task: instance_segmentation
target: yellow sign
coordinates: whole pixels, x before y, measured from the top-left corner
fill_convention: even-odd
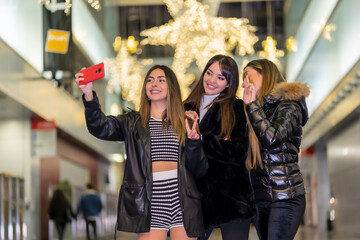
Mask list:
[[[69,41],[70,33],[69,31],[59,30],[53,29],[49,29],[47,33],[46,45],[45,50],[47,52],[51,52],[55,53],[66,54],[68,50]]]

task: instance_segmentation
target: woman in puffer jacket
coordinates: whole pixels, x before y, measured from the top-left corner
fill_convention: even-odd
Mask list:
[[[249,128],[249,137],[250,145],[246,163],[251,172],[252,181],[259,213],[259,218],[255,225],[260,240],[286,240],[294,238],[303,217],[306,205],[305,198],[305,190],[303,180],[298,163],[302,132],[302,128],[308,120],[308,113],[305,99],[310,93],[310,88],[301,82],[287,83],[274,63],[265,59],[258,59],[248,63],[243,72],[243,83],[244,93],[243,97]]]

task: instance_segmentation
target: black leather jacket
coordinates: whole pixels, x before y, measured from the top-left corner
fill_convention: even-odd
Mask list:
[[[118,204],[117,230],[138,233],[150,231],[152,187],[152,168],[150,146],[150,134],[142,126],[139,113],[134,111],[129,113],[117,116],[105,116],[102,112],[95,93],[94,94],[94,100],[89,102],[84,100],[86,121],[89,132],[96,137],[101,139],[115,141],[125,141],[125,145],[127,156],[124,173],[123,182],[120,190]],[[208,167],[206,158],[201,146],[201,141],[187,139],[185,146],[179,145],[179,152],[178,173],[180,202],[182,210],[184,227],[189,237],[197,237],[205,235],[203,226],[201,202],[200,201],[201,195],[198,191],[195,182],[195,177],[200,177],[206,173]]]
[[[231,134],[231,140],[225,140],[219,137],[221,125],[220,103],[214,103],[208,110],[199,125],[200,131],[202,135],[202,143],[208,159],[209,165],[209,169],[207,173],[204,177],[197,180],[198,189],[203,195],[202,200],[202,204],[204,212],[204,220],[205,228],[212,227],[217,227],[222,224],[237,220],[248,220],[255,217],[257,212],[255,198],[250,182],[249,174],[245,166],[245,160],[247,155],[248,145],[248,138],[246,134],[246,119],[244,109],[243,101],[239,99],[233,101],[236,120],[235,126]],[[185,104],[185,110],[194,110],[194,105],[190,104]]]
[[[305,194],[305,189],[302,177],[298,163],[300,143],[301,145],[302,128],[306,123],[308,119],[308,113],[305,98],[309,93],[309,88],[304,84],[296,82],[297,83],[282,83],[277,85],[271,94],[263,97],[263,106],[257,101],[247,104],[246,109],[251,123],[260,143],[261,155],[264,167],[263,170],[259,167],[251,171],[251,176],[257,202],[258,201],[271,201],[293,198],[297,196]]]

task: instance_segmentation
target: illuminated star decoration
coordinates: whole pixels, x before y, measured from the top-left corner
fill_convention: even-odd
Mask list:
[[[290,36],[286,41],[286,48],[288,51],[297,52],[298,48],[297,40],[292,36]]]
[[[116,58],[111,58],[105,59],[105,63],[109,68],[110,74],[110,78],[108,82],[107,89],[110,92],[114,92],[117,94],[121,93],[123,98],[134,103],[135,110],[139,109],[140,100],[140,96],[142,85],[143,80],[142,72],[145,66],[152,64],[152,59],[147,59],[140,61],[135,57],[130,54],[128,42],[118,37],[115,41],[113,45],[118,52]]]
[[[326,24],[324,28],[323,33],[324,38],[331,42],[333,39],[331,35],[331,33],[335,31],[337,29],[336,25],[332,24]]]
[[[335,24],[331,24],[323,20],[321,20],[319,21],[321,22],[312,24],[312,28],[317,31],[320,30],[321,30],[324,38],[329,41],[332,41],[333,39],[331,35],[332,32],[336,31],[337,27]]]
[[[169,45],[175,47],[175,53],[172,68],[178,76],[180,74],[185,75],[186,70],[195,59],[198,68],[202,69],[210,58],[217,54],[221,54],[232,55],[231,51],[235,49],[237,54],[243,56],[246,54],[254,54],[254,50],[253,46],[258,40],[254,33],[257,29],[250,25],[248,19],[242,18],[224,18],[216,16],[219,8],[220,0],[209,0],[202,4],[194,0],[164,0],[170,14],[174,19],[161,26],[148,29],[141,32],[141,36],[148,37],[141,41],[141,44],[158,45]],[[182,90],[187,89],[191,81],[191,77],[187,77],[185,80],[179,77]]]
[[[266,40],[262,41],[262,45],[264,49],[264,51],[260,51],[259,54],[260,57],[265,58],[272,61],[273,62],[277,65],[280,66],[280,62],[278,58],[283,57],[284,55],[284,51],[282,50],[278,50],[276,47],[277,42],[272,37],[268,36],[267,36]]]

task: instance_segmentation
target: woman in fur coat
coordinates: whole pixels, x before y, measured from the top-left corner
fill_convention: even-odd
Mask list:
[[[248,139],[246,135],[246,120],[242,100],[236,98],[236,94],[239,84],[239,76],[237,64],[232,57],[221,55],[216,55],[209,60],[199,80],[196,84],[189,96],[185,101],[185,105],[186,115],[192,119],[196,119],[200,115],[199,129],[201,136],[203,147],[207,156],[209,167],[207,174],[196,182],[199,190],[203,195],[202,202],[204,221],[206,232],[206,237],[201,239],[208,239],[211,233],[214,228],[220,228],[223,240],[237,240],[248,239],[250,223],[250,219],[256,216],[256,205],[253,192],[251,186],[248,172],[245,165],[245,161],[248,148]]]
[[[301,82],[287,83],[274,63],[266,59],[252,60],[244,69],[243,76],[244,100],[249,128],[249,135],[250,143],[248,156],[246,162],[248,169],[251,169],[251,177],[259,212],[259,218],[256,224],[258,235],[261,240],[288,240],[294,238],[303,216],[305,209],[305,189],[298,162],[302,132],[302,128],[308,120],[308,114],[305,99],[310,93],[310,88]]]

